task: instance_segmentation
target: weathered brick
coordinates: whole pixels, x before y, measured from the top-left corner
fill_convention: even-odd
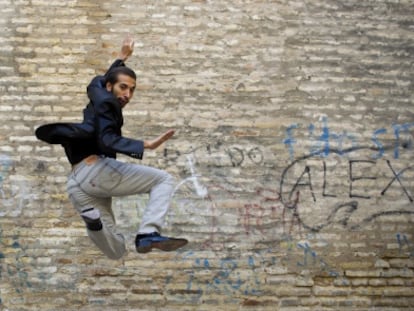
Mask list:
[[[173,0],[160,5],[130,1],[89,1],[1,0],[0,61],[0,309],[85,310],[348,310],[408,310],[414,307],[412,207],[413,192],[412,153],[412,28],[414,12],[410,1],[351,1],[347,3],[320,1],[248,1],[220,2]],[[136,97],[125,109],[123,134],[136,138],[150,138],[171,127],[177,130],[175,137],[154,151],[146,151],[142,164],[157,166],[174,174],[178,183],[165,233],[186,236],[191,243],[179,252],[138,255],[134,249],[134,236],[148,198],[143,196],[113,199],[116,220],[128,243],[128,254],[120,261],[107,260],[89,239],[81,219],[68,200],[65,184],[71,168],[60,145],[47,145],[35,139],[33,131],[41,124],[52,122],[80,122],[87,99],[86,87],[93,75],[103,73],[117,53],[120,42],[128,31],[136,38],[135,51],[128,64],[138,72]],[[122,161],[136,161],[120,155]]]

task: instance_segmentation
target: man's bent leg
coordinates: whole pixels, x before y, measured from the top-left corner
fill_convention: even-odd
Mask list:
[[[160,232],[166,215],[170,206],[171,196],[174,189],[174,178],[165,171],[150,167],[141,165],[121,162],[110,158],[106,158],[99,161],[95,166],[100,166],[99,174],[92,174],[88,184],[85,184],[85,190],[98,194],[98,189],[112,196],[123,196],[148,193],[150,196],[148,203],[143,215],[142,222],[139,229],[139,233],[145,233]],[[92,190],[91,184],[94,185]]]
[[[109,198],[106,202],[93,205],[95,206],[92,211],[98,210],[99,212],[100,220],[102,225],[100,230],[93,229],[86,221],[87,225],[87,231],[88,235],[91,239],[104,254],[111,259],[120,259],[126,252],[125,242],[124,237],[120,234],[116,233],[114,218],[112,211],[111,204],[111,199]],[[80,215],[82,216],[85,214],[84,212]]]
[[[88,235],[91,239],[106,256],[111,259],[120,259],[126,252],[124,237],[116,232],[115,228],[114,219],[111,206],[111,198],[99,198],[88,195],[81,189],[77,180],[81,175],[76,176],[72,173],[68,181],[68,189],[69,197],[73,205],[81,215],[86,225]]]
[[[174,189],[175,181],[173,177],[169,174],[163,171],[157,170],[158,183],[153,186],[150,192],[149,199],[148,203],[144,211],[140,226],[138,232],[142,234],[143,233],[161,232],[162,227],[163,227],[166,215],[171,204],[171,197]]]
[[[154,248],[156,248],[166,251],[172,251],[186,244],[188,240],[182,239],[176,239],[160,236],[160,232],[166,215],[170,206],[171,196],[174,189],[174,180],[171,175],[164,171],[146,166],[121,162],[110,158],[101,158],[93,167],[85,179],[81,182],[80,187],[90,195],[97,197],[102,196],[123,196],[146,193],[150,194],[150,198],[147,206],[145,210],[141,225],[136,240],[136,247],[138,252],[147,252]]]

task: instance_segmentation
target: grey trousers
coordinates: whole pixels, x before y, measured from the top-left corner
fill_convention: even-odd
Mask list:
[[[103,228],[98,231],[87,230],[89,236],[102,252],[111,259],[119,259],[125,254],[126,250],[124,237],[116,231],[115,220],[112,208],[112,197],[132,195],[145,193],[149,193],[149,200],[142,218],[138,233],[160,232],[169,208],[175,181],[171,175],[164,171],[150,167],[141,165],[121,162],[111,158],[100,157],[98,161],[90,165],[84,162],[79,163],[68,177],[67,188],[69,197],[73,205],[80,214],[87,209],[94,208],[100,211]]]

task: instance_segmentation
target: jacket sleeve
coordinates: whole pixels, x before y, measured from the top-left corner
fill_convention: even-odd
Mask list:
[[[121,135],[122,117],[122,113],[121,108],[116,98],[109,93],[112,96],[106,96],[97,100],[94,104],[96,116],[96,126],[98,143],[100,147],[104,152],[117,153],[121,153],[137,159],[142,159],[144,151],[144,142],[140,140],[137,140],[124,137]]]
[[[120,153],[139,159],[143,159],[144,147],[144,142],[141,140],[130,139],[122,136],[121,132],[121,128],[123,124],[122,110],[118,101],[112,93],[107,91],[104,84],[105,76],[96,76],[88,86],[87,91],[88,96],[94,107],[95,115],[95,125],[99,147],[105,152],[114,153]],[[123,61],[117,59],[111,66],[108,72],[115,67],[124,65]]]
[[[116,67],[125,66],[125,65],[124,61],[120,59],[116,59],[111,65],[105,74],[106,75],[114,68]]]

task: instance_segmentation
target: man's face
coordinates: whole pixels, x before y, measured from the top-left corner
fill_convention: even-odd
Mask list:
[[[123,74],[119,74],[117,78],[117,82],[115,84],[111,84],[109,81],[106,85],[106,89],[114,94],[115,96],[118,100],[121,106],[123,109],[132,97],[135,90],[136,85],[136,81],[131,77],[127,75]]]

